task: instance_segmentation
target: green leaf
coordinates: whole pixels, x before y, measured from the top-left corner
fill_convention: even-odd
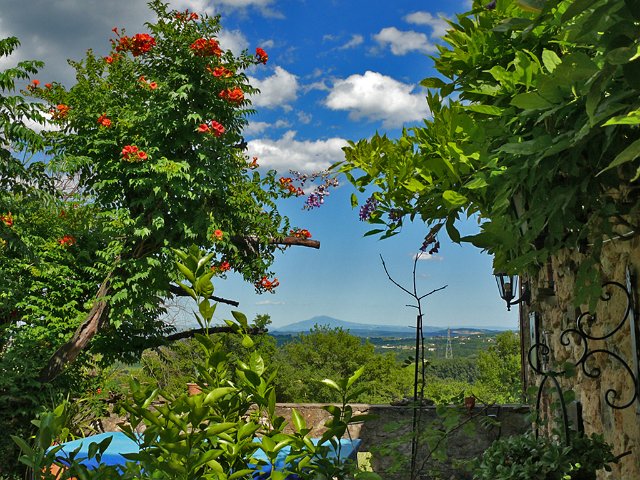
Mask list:
[[[177,267],[187,280],[189,280],[193,285],[195,282],[195,276],[193,272],[187,267],[183,264],[179,262],[176,262]]]
[[[426,88],[442,88],[446,86],[447,85],[442,79],[435,77],[424,78],[421,82],[420,80],[420,85]]]
[[[237,423],[227,422],[221,422],[223,423],[218,423],[210,425],[206,428],[206,434],[211,436],[220,434],[228,431],[236,427]]]
[[[611,118],[603,124],[603,126],[616,125],[640,125],[640,109],[636,109],[624,115],[615,116]]]
[[[518,6],[524,10],[529,12],[540,13],[544,7],[547,0],[517,0]]]
[[[446,190],[442,195],[443,199],[450,209],[456,209],[468,203],[467,197],[455,191],[451,190]]]
[[[231,311],[232,315],[234,318],[245,330],[248,329],[248,320],[246,316],[246,315],[241,312],[237,311]]]
[[[348,378],[347,384],[347,388],[349,388],[358,380],[365,370],[365,366],[363,366],[357,370],[352,376]]]
[[[330,379],[324,379],[320,382],[339,392],[342,392],[342,390],[338,384],[334,381]]]
[[[358,200],[358,199],[355,193],[352,193],[350,199],[352,208],[353,208],[357,207],[359,203]]]
[[[306,422],[303,416],[294,408],[292,408],[291,413],[292,423],[293,421],[294,426],[298,432],[300,432],[305,429],[306,429]]]
[[[542,97],[536,92],[528,92],[514,96],[510,103],[514,106],[521,109],[526,110],[531,110],[548,108],[554,105]]]
[[[248,335],[244,335],[242,339],[242,346],[246,348],[250,348],[254,346],[254,342],[250,336]]]
[[[495,116],[501,116],[505,109],[492,105],[472,104],[471,105],[467,105],[462,108],[467,111],[471,111],[477,113]]]
[[[549,73],[552,73],[555,69],[562,61],[558,55],[554,52],[550,50],[544,49],[542,55],[542,61],[545,67]]]
[[[626,148],[619,154],[616,157],[607,167],[598,173],[598,175],[617,166],[634,160],[640,156],[640,138]]]
[[[236,391],[235,387],[220,387],[208,392],[203,402],[203,405],[208,406],[215,403],[216,401],[225,396]]]

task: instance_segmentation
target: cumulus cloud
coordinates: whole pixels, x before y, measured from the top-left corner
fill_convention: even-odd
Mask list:
[[[249,43],[244,34],[239,30],[223,30],[218,34],[218,38],[221,48],[227,50],[231,50],[235,55],[239,55],[241,52],[249,47]]]
[[[347,140],[335,137],[322,140],[296,140],[296,131],[288,131],[278,140],[264,139],[256,139],[248,142],[248,156],[258,156],[260,166],[284,172],[292,169],[308,173],[326,169],[334,163],[345,158],[341,148],[347,144]]]
[[[241,9],[254,8],[260,11],[264,16],[276,18],[283,18],[282,14],[272,9],[271,6],[274,3],[273,0],[218,0],[216,4],[223,9]]]
[[[291,126],[289,122],[285,120],[278,120],[274,123],[260,121],[250,122],[244,130],[244,134],[248,136],[252,136],[260,134],[267,130],[288,128]]]
[[[344,50],[354,48],[360,45],[364,42],[364,38],[363,36],[358,34],[353,34],[355,35],[352,35],[350,40],[338,48],[340,50]]]
[[[257,301],[255,304],[255,305],[260,306],[265,306],[279,305],[283,305],[287,304],[283,301],[263,300],[261,301]]]
[[[381,120],[386,128],[400,127],[407,122],[412,122],[427,117],[428,111],[424,95],[419,93],[413,93],[415,85],[403,83],[377,72],[368,71],[363,75],[357,74],[335,81],[332,89],[325,101],[326,106],[334,110],[348,110],[350,119],[357,120],[364,118],[371,120]]]
[[[383,48],[388,46],[394,55],[405,55],[410,52],[415,51],[426,53],[431,53],[436,50],[435,45],[431,43],[426,34],[413,31],[403,31],[399,30],[395,27],[386,27],[372,37]]]
[[[443,257],[439,255],[435,254],[431,254],[424,252],[425,253],[421,252],[420,253],[412,255],[413,260],[424,261],[442,261]]]
[[[430,27],[432,29],[431,36],[433,38],[439,38],[445,35],[446,31],[450,28],[444,13],[438,13],[437,16],[429,12],[419,11],[418,12],[414,12],[404,17],[406,22],[411,24]]]
[[[298,82],[297,77],[281,67],[277,66],[275,69],[274,74],[262,80],[251,77],[249,79],[251,85],[259,89],[261,93],[251,97],[253,106],[258,107],[273,108],[280,107],[290,111],[291,108],[289,104],[297,99]]]

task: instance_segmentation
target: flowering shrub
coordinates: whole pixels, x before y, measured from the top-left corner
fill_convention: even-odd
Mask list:
[[[232,88],[228,88],[224,90],[219,93],[219,97],[233,104],[241,104],[244,100],[244,94],[243,90],[239,87],[234,87]]]
[[[64,247],[75,245],[76,241],[75,237],[72,237],[74,236],[68,234],[57,240],[59,244],[60,245]]]
[[[159,0],[149,2],[158,19],[146,25],[147,31],[130,35],[115,27],[108,55],[97,57],[89,50],[85,59],[71,62],[76,70],[77,83],[69,88],[53,81],[50,88],[40,88],[40,82],[33,82],[27,92],[37,99],[44,112],[50,112],[58,128],[44,133],[51,168],[78,182],[73,200],[92,220],[72,226],[74,230],[55,228],[37,237],[43,245],[63,245],[55,243],[71,230],[78,240],[74,249],[54,249],[58,258],[81,258],[83,287],[66,294],[67,307],[27,320],[45,329],[60,316],[72,316],[56,334],[50,348],[56,350],[60,338],[65,338],[84,321],[92,321],[85,308],[95,303],[97,285],[105,288],[102,325],[109,325],[111,337],[105,335],[95,346],[107,362],[118,357],[136,361],[137,351],[131,349],[131,341],[165,335],[167,326],[158,320],[164,309],[159,299],[168,293],[177,275],[172,259],[171,245],[183,243],[196,244],[223,260],[222,271],[231,267],[259,290],[260,278],[273,276],[269,269],[277,249],[271,240],[286,236],[290,225],[278,212],[275,200],[284,196],[273,173],[250,172],[250,161],[243,149],[242,128],[247,124],[247,96],[255,93],[243,71],[264,61],[246,52],[238,56],[221,49],[217,39],[220,30],[219,17],[172,11]],[[55,291],[65,282],[37,283],[44,281],[21,271],[21,282],[39,284],[32,292]],[[61,210],[73,211],[64,200],[55,209],[56,218]],[[57,218],[63,225],[75,221],[76,214]],[[41,300],[31,297],[27,304]]]
[[[13,216],[11,212],[8,212],[8,213],[0,215],[0,222],[4,223],[7,227],[12,227],[14,222],[14,220]]]
[[[222,51],[217,40],[213,39],[208,39],[200,38],[194,42],[190,45],[190,49],[193,51],[194,55],[201,56],[216,56],[220,57],[222,55]]]
[[[132,37],[124,36],[119,36],[117,28],[112,29],[119,37],[117,42],[114,41],[116,52],[131,52],[134,57],[147,53],[156,45],[156,40],[148,34],[137,34]]]
[[[256,48],[256,56],[259,62],[263,64],[266,64],[268,60],[268,56],[266,52],[261,48]]]
[[[107,128],[110,127],[112,122],[111,121],[104,113],[102,116],[101,114],[97,120],[97,123],[102,126],[107,127]]]
[[[290,235],[294,237],[307,239],[312,237],[311,233],[306,229],[294,229],[290,231]]]
[[[146,160],[148,157],[146,152],[140,149],[135,145],[126,145],[122,150],[121,154],[123,159],[128,162],[137,162]]]

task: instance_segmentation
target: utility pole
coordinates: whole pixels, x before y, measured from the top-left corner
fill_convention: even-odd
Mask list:
[[[453,357],[451,339],[451,331],[449,327],[448,329],[447,342],[446,346],[445,355],[445,359],[452,359]]]

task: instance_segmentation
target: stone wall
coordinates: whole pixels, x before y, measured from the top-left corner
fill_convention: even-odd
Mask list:
[[[386,480],[407,478],[407,470],[400,465],[409,462],[411,455],[411,442],[408,436],[412,423],[412,408],[404,406],[352,404],[354,415],[365,414],[375,415],[374,419],[363,424],[351,425],[350,436],[362,440],[359,452],[370,452],[371,467]],[[497,438],[523,433],[531,427],[528,421],[529,407],[517,405],[498,405],[488,408],[477,406],[467,414],[475,417],[472,422],[474,426],[473,432],[467,433],[461,430],[452,436],[447,443],[448,461],[438,466],[444,473],[441,478],[454,478],[458,480],[467,478],[454,467],[457,461],[478,457]],[[324,424],[331,416],[322,408],[325,404],[294,404],[282,403],[277,405],[276,413],[286,419],[291,426],[291,412],[294,407],[304,418],[313,437],[320,437],[325,430]],[[430,425],[437,419],[436,407],[427,406],[422,409],[422,425]],[[116,431],[123,418],[112,417],[103,421],[103,428],[107,431]],[[487,416],[499,422],[499,426],[486,427],[484,420]],[[427,457],[424,448],[419,458],[423,460]],[[393,473],[398,466],[398,471]]]
[[[632,453],[622,458],[611,474],[603,472],[599,478],[640,479],[640,399],[633,397],[638,395],[637,370],[638,349],[632,346],[634,337],[638,339],[637,323],[634,329],[633,312],[627,314],[627,297],[622,289],[614,286],[606,290],[607,299],[599,301],[594,316],[582,315],[589,310],[586,305],[578,307],[574,306],[576,273],[583,258],[581,254],[568,252],[555,256],[532,284],[532,303],[521,311],[521,328],[527,351],[532,341],[533,314],[538,317],[540,337],[549,345],[548,355],[538,354],[543,369],[563,370],[565,361],[577,365],[577,374],[570,378],[559,378],[564,390],[573,390],[582,409],[582,418],[585,433],[603,433],[607,442],[612,443],[615,454]],[[640,270],[640,243],[637,238],[629,241],[619,239],[605,243],[598,268],[602,271],[603,281],[614,281],[626,287],[626,272],[628,267],[632,275],[632,300],[638,299],[637,274]],[[539,384],[541,377],[530,368],[526,371],[528,384]],[[542,412],[550,414],[551,397],[544,397]],[[603,351],[611,352],[626,362],[630,371],[614,356]],[[608,339],[597,339],[606,336],[619,328],[617,332]],[[615,408],[629,404],[628,408]],[[577,319],[583,319],[578,325]]]

